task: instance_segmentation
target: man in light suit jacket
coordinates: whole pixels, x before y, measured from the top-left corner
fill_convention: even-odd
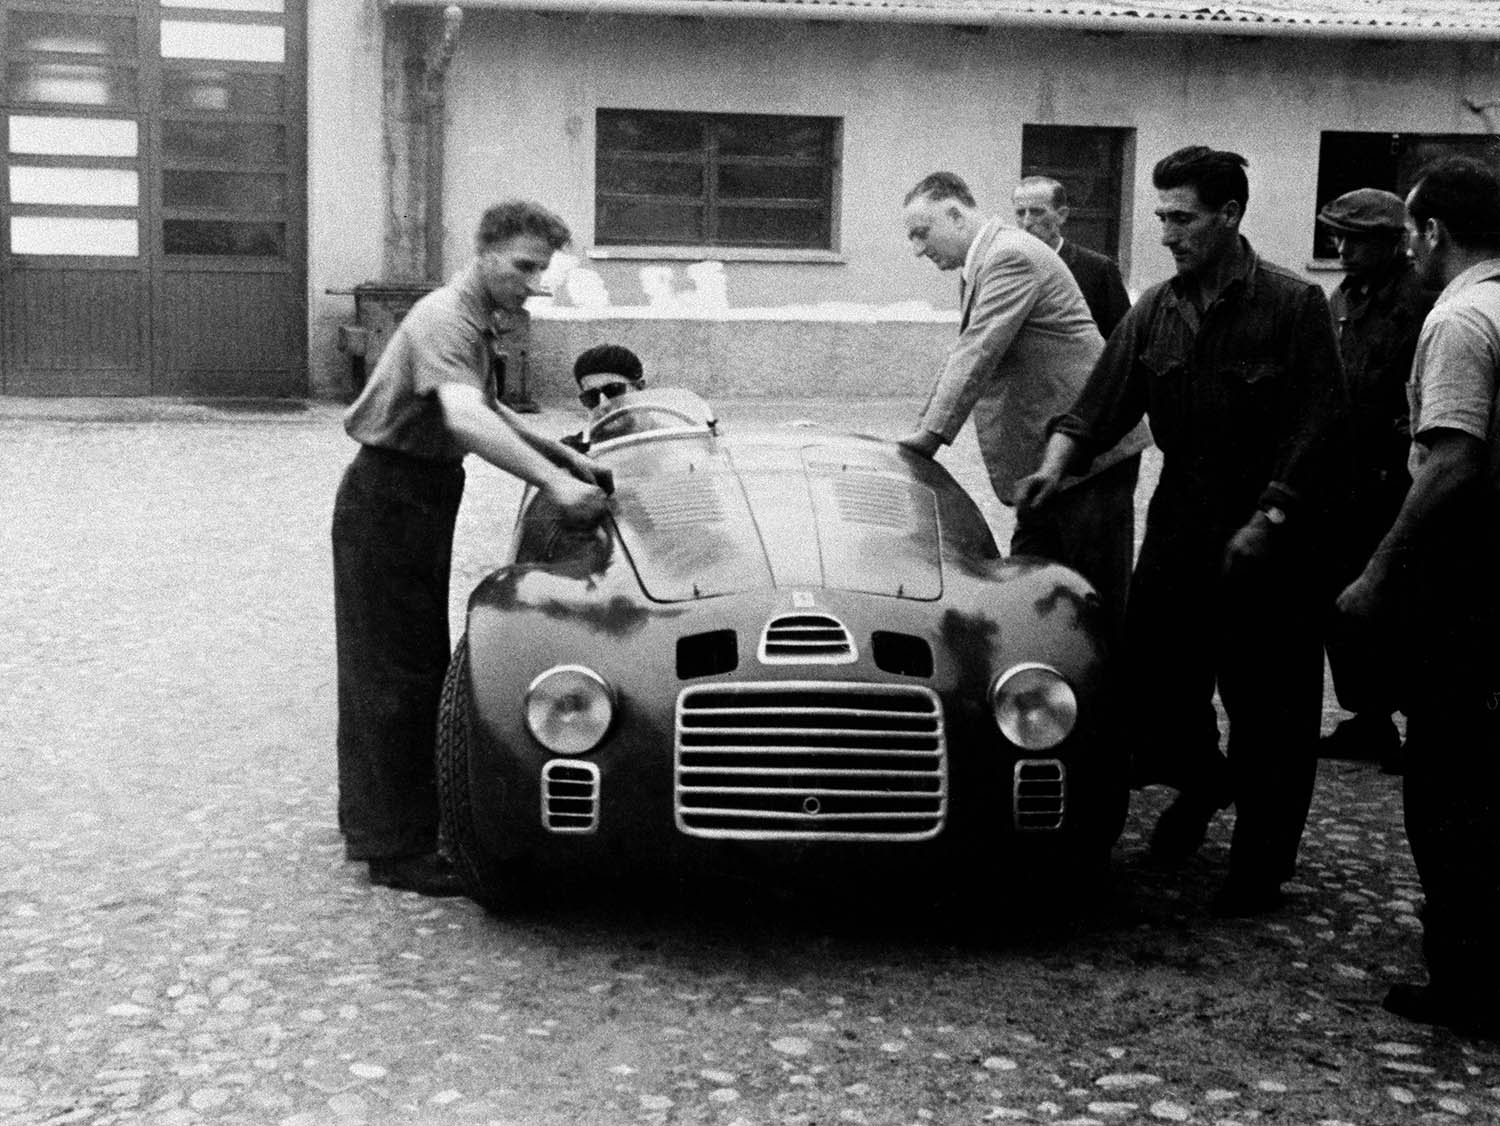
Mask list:
[[[1016,481],[1040,466],[1049,421],[1070,409],[1104,346],[1076,281],[1056,253],[1039,240],[997,218],[982,215],[966,183],[954,173],[936,172],[923,179],[906,196],[904,217],[908,238],[917,254],[943,269],[962,271],[960,333],[933,388],[917,429],[899,443],[926,458],[952,441],[971,412],[992,486],[1003,503],[1013,506]],[[1112,622],[1120,623],[1128,590],[1134,543],[1134,494],[1141,452],[1151,441],[1142,424],[1092,464],[1084,477],[1071,478],[1046,507],[1019,514],[1010,553],[1048,557],[1076,569],[1098,588]]]
[[[1046,177],[1034,176],[1023,179],[1013,193],[1013,203],[1018,225],[1056,251],[1075,278],[1102,336],[1107,339],[1129,308],[1131,303],[1118,268],[1113,260],[1063,237],[1062,228],[1068,219],[1069,210],[1065,188],[1060,182]]]

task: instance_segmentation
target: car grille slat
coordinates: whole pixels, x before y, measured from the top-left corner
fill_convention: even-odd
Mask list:
[[[691,728],[683,732],[685,739],[712,738],[722,741],[717,745],[726,746],[736,745],[736,741],[748,739],[766,741],[773,747],[785,741],[814,738],[827,741],[839,740],[844,745],[863,739],[864,743],[874,745],[886,742],[915,741],[923,743],[930,742],[933,734],[931,730],[914,730],[902,728],[891,731],[872,732],[866,729],[834,728],[801,726],[797,727],[764,727],[720,729],[706,732]],[[841,745],[829,741],[828,746]],[[714,743],[702,744],[711,747]],[[867,749],[862,745],[856,749]]]
[[[563,759],[552,759],[544,765],[541,774],[541,818],[543,826],[552,832],[583,834],[595,832],[598,828],[600,788],[599,768],[594,763]]]
[[[1013,825],[1019,831],[1037,831],[1056,830],[1062,827],[1067,807],[1067,789],[1066,768],[1059,759],[1025,759],[1015,763],[1013,787]]]
[[[752,682],[685,689],[678,698],[675,749],[675,808],[678,830],[693,836],[767,840],[920,840],[936,836],[945,824],[948,788],[946,742],[940,700],[926,687],[819,682]]]
[[[790,810],[784,811],[750,810],[738,807],[703,807],[690,811],[699,815],[744,818],[751,812],[756,819],[795,821],[800,821],[805,814]],[[836,823],[856,821],[862,822],[899,821],[910,821],[921,815],[921,811],[888,811],[875,813],[861,812],[832,813],[824,812],[819,814],[820,819]],[[819,839],[829,839],[829,835],[823,834]]]
[[[931,778],[935,776],[932,771],[882,769],[838,769],[805,767],[790,773],[781,768],[769,767],[703,766],[682,766],[679,772],[684,775],[710,775],[798,777],[802,776],[863,778],[872,777],[894,777]]]

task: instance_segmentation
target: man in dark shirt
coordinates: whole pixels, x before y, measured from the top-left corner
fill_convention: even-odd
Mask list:
[[[1333,199],[1319,211],[1319,220],[1330,229],[1346,276],[1330,297],[1350,402],[1345,424],[1345,455],[1328,518],[1328,557],[1335,594],[1352,580],[1395,518],[1411,481],[1406,468],[1410,439],[1406,388],[1421,327],[1436,295],[1419,283],[1405,250],[1405,206],[1399,195],[1364,187]],[[1390,771],[1399,770],[1400,737],[1390,716],[1395,704],[1382,662],[1370,660],[1370,647],[1347,641],[1333,628],[1326,643],[1339,704],[1354,713],[1322,741],[1325,757],[1379,761]]]
[[[1113,260],[1064,237],[1062,229],[1068,218],[1069,210],[1065,188],[1059,181],[1045,177],[1034,176],[1023,179],[1013,193],[1013,203],[1018,225],[1053,249],[1062,259],[1078,283],[1090,312],[1102,336],[1107,339],[1131,305],[1117,266]]]
[[[1129,735],[1138,756],[1138,782],[1169,782],[1180,794],[1155,827],[1151,852],[1160,861],[1180,860],[1198,850],[1214,812],[1234,801],[1236,808],[1229,875],[1214,904],[1221,914],[1257,914],[1280,904],[1280,884],[1290,878],[1313,787],[1322,692],[1322,650],[1317,608],[1321,585],[1309,577],[1311,530],[1327,471],[1327,431],[1341,401],[1339,361],[1328,305],[1321,289],[1258,257],[1238,231],[1248,195],[1243,156],[1192,145],[1163,158],[1153,169],[1163,241],[1175,259],[1177,276],[1148,290],[1115,330],[1072,411],[1055,421],[1043,464],[1018,487],[1018,505],[1045,504],[1065,470],[1086,461],[1146,415],[1163,456],[1162,474],[1151,504],[1127,613],[1125,652],[1126,698],[1139,716]],[[1227,760],[1221,753],[1213,695],[1216,684],[1231,723]]]

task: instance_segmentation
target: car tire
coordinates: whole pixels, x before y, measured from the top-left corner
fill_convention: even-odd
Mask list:
[[[455,649],[446,672],[440,702],[436,748],[436,769],[444,847],[459,872],[469,897],[489,912],[499,914],[517,905],[521,883],[518,873],[506,873],[486,864],[479,844],[470,787],[470,730],[471,698],[467,635],[463,636]]]

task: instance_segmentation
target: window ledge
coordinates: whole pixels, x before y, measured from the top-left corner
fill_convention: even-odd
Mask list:
[[[1315,259],[1307,262],[1304,268],[1309,272],[1344,272],[1343,267],[1338,259]]]
[[[843,265],[847,260],[837,251],[782,248],[721,247],[698,246],[611,245],[590,247],[585,253],[589,260],[613,260],[636,261],[658,260],[675,261],[723,261]]]

